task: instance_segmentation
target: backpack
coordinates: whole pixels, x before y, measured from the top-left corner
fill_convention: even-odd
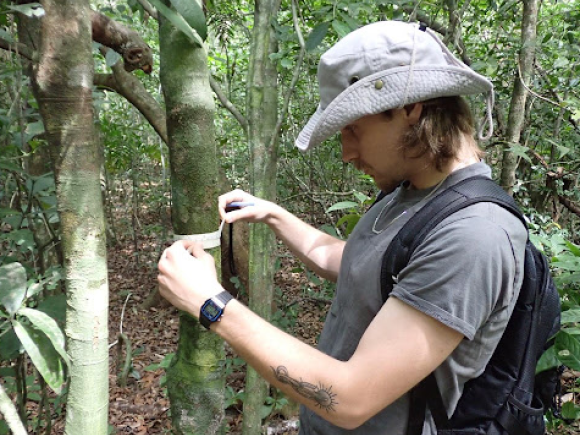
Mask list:
[[[512,315],[505,331],[484,372],[478,377],[467,382],[453,415],[448,418],[433,372],[410,391],[410,408],[407,435],[421,435],[427,406],[431,412],[439,435],[543,435],[545,431],[544,413],[554,405],[553,400],[559,381],[559,368],[547,370],[536,375],[535,368],[541,355],[553,342],[553,336],[560,330],[560,299],[551,276],[545,256],[535,248],[528,238],[526,246],[523,283]],[[527,228],[526,222],[512,197],[489,178],[478,176],[464,180],[445,190],[432,199],[407,222],[391,242],[383,258],[381,277],[383,301],[388,298],[398,274],[408,263],[414,250],[424,239],[428,233],[447,217],[459,210],[478,202],[492,202],[505,208],[518,217]]]

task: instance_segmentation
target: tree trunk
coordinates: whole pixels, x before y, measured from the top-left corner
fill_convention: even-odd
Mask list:
[[[172,221],[175,234],[198,234],[214,232],[219,224],[217,209],[217,161],[213,122],[215,108],[210,84],[206,49],[194,47],[184,34],[174,28],[170,22],[160,17],[160,50],[161,58],[160,77],[166,104],[172,188]],[[224,432],[224,402],[225,382],[223,341],[216,335],[207,331],[189,315],[181,314],[180,332],[177,353],[167,373],[168,394],[169,393],[174,434],[215,434]],[[220,264],[220,249],[213,249],[212,253],[216,259],[216,265]]]
[[[528,91],[525,86],[529,82],[533,72],[533,67],[536,43],[536,29],[538,13],[538,0],[524,0],[523,5],[523,11],[521,37],[521,45],[518,62],[518,70],[515,76],[514,88],[508,118],[506,145],[504,146],[500,184],[509,194],[513,194],[513,189],[516,179],[516,172],[518,161],[517,155],[510,150],[511,147],[519,144],[521,134],[525,119],[525,108]]]
[[[66,328],[67,346],[71,361],[65,434],[104,435],[108,433],[108,289],[104,219],[99,180],[100,160],[94,133],[93,104],[92,98],[93,66],[90,12],[89,3],[80,1],[43,0],[45,15],[41,20],[41,36],[38,64],[34,66],[35,91],[54,161],[58,206],[61,221],[63,250],[65,258],[67,299]]]
[[[272,23],[280,6],[280,0],[255,0],[254,24],[250,54],[250,67],[248,75],[248,134],[251,156],[250,165],[251,189],[253,194],[264,199],[275,201],[276,195],[276,179],[277,139],[273,138],[277,119],[277,76],[276,65],[270,58],[270,54],[276,52],[277,44]],[[270,320],[274,288],[273,284],[274,272],[274,254],[276,246],[275,234],[263,224],[258,224],[251,227],[249,272],[250,280],[250,308],[265,319]],[[243,430],[243,435],[255,435],[261,432],[261,411],[267,395],[267,383],[252,369],[248,366],[245,391]]]

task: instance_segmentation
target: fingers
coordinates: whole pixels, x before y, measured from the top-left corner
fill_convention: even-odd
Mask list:
[[[227,222],[231,223],[237,220],[235,214],[231,214],[234,212],[226,213],[226,209],[227,205],[233,202],[254,202],[256,198],[244,191],[237,189],[222,195],[218,199],[218,208],[221,219]],[[239,219],[239,215],[237,218]]]

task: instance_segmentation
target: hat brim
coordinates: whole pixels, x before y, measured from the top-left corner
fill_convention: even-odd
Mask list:
[[[412,85],[407,89],[409,74],[409,67],[403,67],[377,73],[366,77],[350,86],[341,93],[323,110],[319,107],[295,140],[295,144],[300,150],[305,151],[321,143],[350,123],[367,115],[377,114],[404,105],[440,97],[466,95],[491,92],[494,88],[489,80],[469,69],[452,66],[430,65],[423,65],[413,67]]]

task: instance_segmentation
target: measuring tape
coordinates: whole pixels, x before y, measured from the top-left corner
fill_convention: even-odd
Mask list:
[[[210,233],[199,234],[189,235],[182,235],[174,234],[174,240],[184,240],[200,242],[204,249],[209,249],[217,247],[221,245],[221,235],[225,222],[223,219],[218,230],[214,232]]]

